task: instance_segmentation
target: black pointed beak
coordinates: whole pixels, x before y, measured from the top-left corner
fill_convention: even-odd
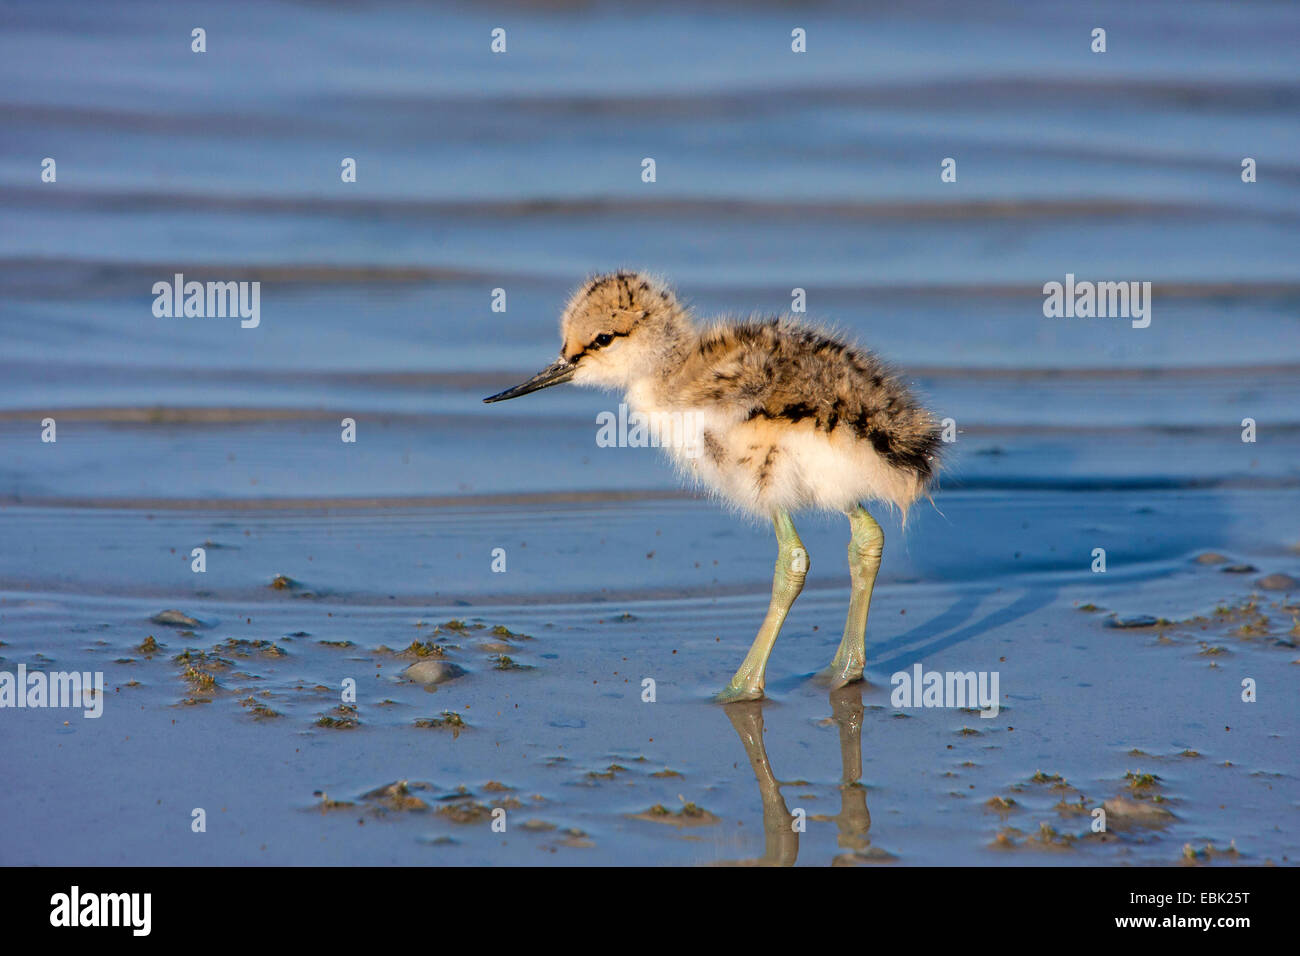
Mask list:
[[[555,362],[523,383],[483,399],[486,404],[516,398],[538,390],[570,381],[576,372],[577,366],[562,357]]]

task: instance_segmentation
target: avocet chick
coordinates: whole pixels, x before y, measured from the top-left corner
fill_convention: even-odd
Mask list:
[[[864,638],[873,587],[884,546],[882,530],[862,502],[890,503],[904,512],[925,493],[935,475],[940,437],[935,419],[876,356],[824,332],[786,318],[722,322],[701,329],[666,284],[639,273],[622,271],[592,278],[573,294],[561,318],[562,347],[557,360],[526,382],[483,400],[498,402],[566,382],[624,391],[629,409],[677,436],[665,443],[683,472],[741,510],[773,521],[779,548],[769,609],[749,653],[719,699],[725,702],[763,698],[766,663],[787,613],[801,590],[810,564],[790,515],[804,509],[837,510],[847,514],[851,531],[848,556],[852,587],[848,618],[837,654],[820,676],[834,688],[862,679],[865,662]]]

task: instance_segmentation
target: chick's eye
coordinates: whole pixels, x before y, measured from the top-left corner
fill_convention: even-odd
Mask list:
[[[597,336],[594,341],[598,347],[605,347],[612,343],[614,336],[608,333],[602,333]]]

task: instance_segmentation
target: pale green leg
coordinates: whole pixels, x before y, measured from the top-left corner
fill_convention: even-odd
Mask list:
[[[717,695],[717,700],[726,703],[743,700],[755,700],[763,698],[765,669],[767,661],[789,609],[801,591],[809,565],[808,556],[788,514],[783,511],[777,513],[773,519],[779,548],[778,558],[775,567],[771,600],[766,616],[749,652],[727,688]]]
[[[859,505],[848,513],[851,529],[851,538],[848,548],[848,558],[852,587],[850,605],[841,643],[831,664],[821,675],[832,688],[838,688],[862,679],[865,662],[865,632],[873,589],[882,556],[884,537],[880,526],[870,514]]]

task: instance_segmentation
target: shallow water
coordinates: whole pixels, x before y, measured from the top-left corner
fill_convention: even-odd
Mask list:
[[[991,5],[797,9],[362,7],[268,2],[195,9],[160,3],[6,5],[0,35],[0,449],[0,668],[103,670],[109,692],[99,721],[56,710],[0,710],[1,813],[0,863],[711,863],[724,861],[1077,864],[1295,861],[1300,685],[1296,592],[1259,589],[1265,574],[1300,576],[1300,126],[1300,15],[1291,4],[1209,4]],[[779,312],[804,287],[810,311],[897,362],[957,432],[934,504],[886,522],[887,548],[868,634],[868,686],[830,697],[807,679],[833,654],[847,602],[842,520],[801,520],[813,568],[771,662],[767,705],[726,709],[708,702],[741,659],[764,610],[774,548],[769,533],[683,491],[654,450],[596,447],[596,417],[618,398],[563,388],[500,407],[478,401],[550,361],[563,297],[583,274],[622,264],[667,274],[702,312]],[[928,669],[1000,672],[1000,716],[894,706],[889,677],[920,662]],[[262,321],[154,318],[151,286],[179,272],[192,279],[262,281]],[[1152,321],[1044,318],[1042,285],[1065,276],[1152,282]],[[411,641],[437,641],[467,674],[431,692],[400,677]],[[1174,816],[1093,835],[1089,811],[1123,793]],[[357,727],[324,726],[346,677],[358,681]],[[399,811],[367,793],[402,779],[422,806]],[[185,649],[210,652],[211,689],[186,680]],[[171,607],[202,622],[186,630],[149,620]],[[511,53],[488,55],[488,30],[507,26]],[[809,55],[788,53],[791,25],[809,29]],[[1108,26],[1110,53],[1087,53],[1095,23]],[[188,29],[206,26],[210,52],[189,53]],[[938,182],[941,157],[959,157],[958,183]],[[192,808],[208,809],[208,840],[189,831]],[[38,181],[42,156],[58,158],[58,183]],[[358,158],[358,183],[339,182],[341,157]],[[658,183],[640,182],[641,157],[657,158]],[[448,710],[466,727],[416,727]],[[1244,155],[1258,159],[1259,182],[1239,180]],[[1142,614],[1163,622],[1139,629],[1107,626]],[[358,442],[339,441],[342,418],[357,420]],[[44,417],[57,419],[58,442],[39,441]],[[491,808],[507,810],[507,833],[491,831]],[[1242,679],[1258,682],[1258,703],[1241,702]],[[196,546],[207,547],[206,573],[189,571]],[[508,290],[508,312],[489,309],[495,287]],[[808,815],[796,849],[787,817]]]

